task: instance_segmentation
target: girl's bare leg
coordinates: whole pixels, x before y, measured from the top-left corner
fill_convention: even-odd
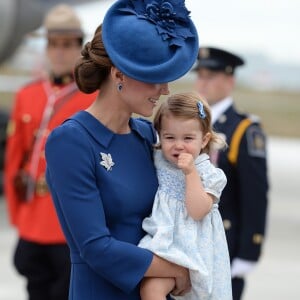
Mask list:
[[[166,296],[173,290],[175,286],[175,282],[174,278],[164,278],[148,277],[143,279],[141,283],[140,291],[141,299],[144,300],[166,300]]]

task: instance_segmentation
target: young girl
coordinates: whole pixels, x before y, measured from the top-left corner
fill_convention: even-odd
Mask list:
[[[148,234],[140,241],[139,246],[150,250],[159,256],[189,269],[192,286],[191,291],[182,297],[171,296],[175,299],[204,300],[208,299],[221,300],[232,300],[231,289],[230,264],[225,234],[221,217],[218,210],[218,202],[222,191],[226,184],[226,178],[222,170],[214,167],[210,162],[208,154],[213,145],[225,146],[225,142],[213,131],[211,124],[211,114],[208,104],[197,94],[189,93],[171,95],[166,102],[161,105],[154,119],[154,125],[159,135],[160,142],[159,149],[155,150],[154,158],[159,184],[155,198],[151,216],[145,219],[143,223],[143,228]],[[143,300],[153,300],[164,299],[174,288],[174,278],[155,278],[144,278],[141,287],[141,296]]]

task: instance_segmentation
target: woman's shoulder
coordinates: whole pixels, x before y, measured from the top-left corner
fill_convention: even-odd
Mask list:
[[[74,135],[78,140],[78,135],[82,135],[82,138],[87,137],[87,133],[92,131],[96,128],[97,132],[98,131],[102,130],[103,125],[102,127],[100,127],[100,123],[90,114],[86,111],[82,110],[83,111],[79,111],[68,118],[51,132],[50,136],[55,136],[70,137]]]
[[[67,119],[61,124],[52,130],[48,138],[48,140],[50,140],[55,137],[59,138],[63,138],[68,136],[72,136],[72,134],[78,133],[78,130],[80,130],[80,124],[73,119],[72,118],[68,118],[70,119]]]
[[[86,140],[87,134],[83,133],[84,129],[77,121],[71,118],[65,120],[62,124],[53,129],[49,135],[46,141],[46,151],[52,148],[65,150],[69,149],[70,151],[80,144],[89,146]]]
[[[88,134],[84,132],[85,130],[79,123],[72,119],[68,119],[63,123],[59,126],[54,129],[50,134],[47,139],[45,147],[45,153],[47,164],[50,166],[58,166],[71,167],[75,164],[79,165],[84,164],[87,166],[93,166],[95,162],[91,157],[94,157],[94,151],[93,146],[90,139],[89,140]]]
[[[146,119],[142,118],[138,117],[140,118],[133,118],[130,120],[132,129],[137,131],[138,133],[146,139],[152,144],[155,144],[157,141],[157,134],[153,126],[152,122]]]

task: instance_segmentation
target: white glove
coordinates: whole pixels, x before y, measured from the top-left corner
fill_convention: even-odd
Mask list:
[[[234,258],[231,265],[231,276],[232,278],[237,277],[243,277],[253,270],[257,262],[246,260],[238,258]]]

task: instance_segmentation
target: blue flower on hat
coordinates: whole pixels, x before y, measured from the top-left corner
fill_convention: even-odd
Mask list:
[[[170,46],[175,46],[179,47],[184,45],[184,40],[190,37],[194,37],[194,34],[190,30],[190,21],[189,17],[190,13],[186,8],[183,0],[155,0],[157,1],[149,0],[129,0],[126,8],[121,8],[120,10],[134,14],[140,19],[145,19],[155,24],[158,32],[162,37],[163,41],[168,41]]]

